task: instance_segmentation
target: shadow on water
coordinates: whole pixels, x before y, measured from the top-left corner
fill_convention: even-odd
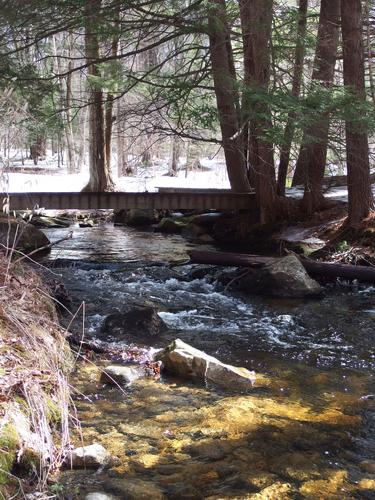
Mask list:
[[[120,459],[120,465],[109,470],[94,471],[65,471],[62,478],[67,498],[84,498],[90,492],[107,493],[107,498],[276,499],[299,498],[316,499],[375,498],[375,458],[374,313],[375,290],[370,287],[331,286],[326,288],[324,299],[314,301],[273,301],[227,293],[216,281],[214,274],[196,278],[190,265],[174,269],[160,265],[150,265],[150,261],[182,260],[186,255],[186,242],[178,237],[166,237],[129,229],[105,228],[81,231],[76,239],[55,250],[51,258],[84,259],[87,263],[66,261],[58,271],[73,298],[73,309],[84,299],[86,303],[87,325],[86,336],[100,339],[103,317],[130,303],[152,303],[170,329],[156,338],[112,338],[114,348],[122,348],[130,342],[160,348],[176,336],[230,363],[253,369],[259,374],[254,389],[246,394],[235,394],[181,380],[166,378],[160,380],[140,379],[122,391],[100,383],[100,368],[82,363],[71,381],[78,391],[76,402],[86,444],[99,442]],[[95,253],[101,244],[101,252],[96,260],[107,264],[94,265]],[[136,259],[143,262],[126,263],[125,259]],[[98,242],[99,234],[105,241]]]

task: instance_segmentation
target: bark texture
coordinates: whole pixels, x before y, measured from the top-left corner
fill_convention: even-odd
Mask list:
[[[328,116],[323,116],[313,123],[305,130],[293,180],[293,185],[305,184],[305,191],[304,202],[307,209],[311,212],[323,202],[322,187],[326,162],[330,121]],[[340,0],[321,0],[321,6],[317,42],[312,79],[312,86],[319,85],[325,88],[329,88],[333,85],[340,28]]]
[[[169,170],[168,175],[174,177],[178,176],[178,166],[180,154],[180,142],[178,137],[174,136],[172,139],[171,144],[171,152]]]
[[[112,151],[112,139],[113,125],[115,118],[113,114],[115,97],[112,93],[108,93],[106,102],[105,117],[105,142],[106,164],[110,170],[111,165]],[[112,39],[111,48],[111,56],[116,57],[118,53],[120,36],[119,34],[120,22],[120,8],[118,5],[116,13],[116,19],[114,25],[115,31]],[[112,76],[118,76],[117,74]]]
[[[209,10],[208,19],[210,52],[213,78],[224,151],[230,184],[233,191],[240,192],[246,192],[250,190],[250,184],[247,175],[246,161],[243,152],[242,134],[240,129],[238,97],[234,72],[233,54],[230,39],[225,0],[211,0]]]
[[[305,42],[307,22],[308,0],[299,0],[298,21],[297,36],[295,52],[294,66],[292,86],[291,95],[297,99],[300,95],[303,73],[303,67],[305,51]],[[278,194],[285,195],[285,190],[286,182],[290,160],[290,155],[294,134],[294,123],[296,115],[292,110],[288,115],[287,121],[284,132],[283,143],[281,150],[277,183]]]
[[[271,37],[273,9],[273,0],[240,0],[240,9],[244,51],[245,87],[244,92],[248,97],[243,99],[243,112],[244,126],[248,128],[248,152],[249,172],[251,183],[255,189],[258,202],[261,212],[261,219],[264,221],[272,219],[275,215],[276,185],[273,149],[273,145],[267,137],[267,132],[272,126],[271,113],[265,98],[268,92],[270,77]],[[259,99],[250,98],[253,91],[258,98]]]
[[[368,216],[370,212],[374,207],[371,189],[368,136],[364,127],[348,119],[346,123],[347,178],[348,182],[348,219],[350,225],[355,225]],[[364,47],[362,33],[363,24],[361,0],[342,0],[342,26],[344,69],[344,84],[353,92],[354,98],[359,101],[366,101],[365,82]]]
[[[113,182],[110,173],[109,165],[106,160],[105,135],[105,127],[103,103],[104,98],[103,91],[97,79],[101,77],[99,68],[95,61],[99,59],[99,42],[97,33],[99,24],[99,18],[102,5],[102,0],[95,0],[87,3],[86,13],[85,46],[86,60],[89,65],[88,70],[88,80],[90,104],[89,105],[89,165],[90,177],[88,185],[83,190],[87,191],[100,192],[113,190]]]

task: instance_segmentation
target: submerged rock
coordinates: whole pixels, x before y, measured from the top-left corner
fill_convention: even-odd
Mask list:
[[[139,365],[129,366],[114,365],[110,365],[102,372],[101,377],[101,382],[114,385],[119,384],[129,384],[143,377],[147,376],[145,368]]]
[[[102,328],[102,333],[108,334],[115,337],[128,335],[140,337],[155,336],[168,328],[164,322],[159,316],[156,309],[151,306],[143,305],[135,305],[127,311],[114,313],[105,318]]]
[[[112,494],[117,496],[122,499],[136,500],[140,499],[149,500],[149,499],[156,500],[162,500],[166,498],[155,482],[147,481],[126,477],[125,479],[117,478],[109,480],[103,483],[104,489]]]
[[[97,443],[94,444],[77,448],[72,451],[71,455],[68,459],[68,465],[70,462],[73,468],[89,468],[110,467],[119,464],[119,459],[110,455],[108,451],[101,445]]]
[[[25,253],[29,253],[35,250],[45,247],[50,244],[50,242],[46,235],[40,230],[34,226],[19,219],[3,216],[5,217],[0,217],[0,244],[10,247],[14,247],[19,250]],[[49,251],[47,248],[43,251]]]
[[[249,273],[238,280],[237,287],[240,290],[250,293],[260,294],[268,296],[284,298],[295,298],[314,297],[319,296],[322,292],[321,286],[314,280],[310,278],[299,259],[295,255],[290,255],[280,259],[277,259],[258,270],[254,273]]]
[[[212,382],[220,386],[232,389],[247,389],[251,388],[255,380],[255,373],[250,371],[245,368],[237,367],[225,364],[213,357],[185,343],[181,339],[176,339],[166,349],[156,354],[156,359],[162,361],[166,371],[187,378],[196,378]]]

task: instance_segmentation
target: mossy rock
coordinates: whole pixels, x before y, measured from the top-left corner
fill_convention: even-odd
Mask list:
[[[10,247],[13,247],[22,252],[27,254],[35,250],[44,248],[43,252],[47,252],[50,250],[43,247],[50,245],[50,242],[46,235],[40,230],[32,225],[18,219],[11,217],[2,216],[0,219],[0,244]]]
[[[16,459],[17,451],[19,444],[19,440],[17,432],[14,426],[10,424],[6,424],[0,431],[0,492],[5,492],[5,487],[11,482],[11,478],[10,474],[14,463]]]

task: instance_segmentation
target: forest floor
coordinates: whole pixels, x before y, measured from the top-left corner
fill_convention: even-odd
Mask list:
[[[70,392],[67,376],[73,366],[72,354],[66,341],[64,332],[59,326],[56,310],[48,289],[38,274],[27,265],[0,253],[0,498],[23,498],[26,493],[36,487],[42,492],[46,489],[48,476],[60,466],[69,447],[69,422]]]
[[[373,214],[356,227],[347,227],[347,203],[340,201],[331,204],[329,208],[316,212],[309,220],[284,228],[276,237],[290,245],[294,244],[307,251],[311,258],[326,261],[357,265],[375,265],[375,215]]]

